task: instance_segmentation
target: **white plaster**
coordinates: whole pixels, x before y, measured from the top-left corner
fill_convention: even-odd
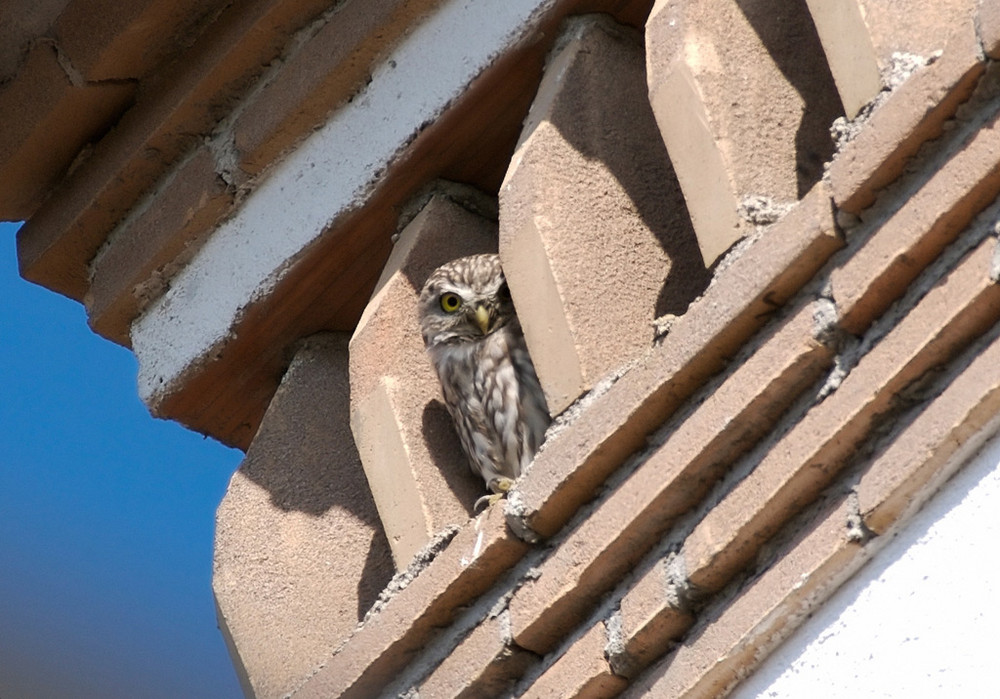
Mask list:
[[[300,146],[246,200],[238,212],[218,228],[186,268],[173,280],[170,290],[133,323],[132,347],[139,361],[139,394],[150,406],[189,367],[206,358],[230,333],[244,308],[271,291],[299,252],[315,240],[335,219],[364,201],[380,173],[421,127],[439,116],[479,73],[530,29],[532,16],[552,0],[505,0],[501,2],[450,0],[416,28],[396,48],[374,72],[370,85]]]
[[[1000,696],[996,681],[998,637],[1000,626],[1000,473],[1000,438],[993,438],[872,561],[838,591],[731,695],[739,699],[820,697],[838,699]]]

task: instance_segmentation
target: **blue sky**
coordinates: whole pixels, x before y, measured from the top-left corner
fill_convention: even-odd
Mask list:
[[[81,305],[21,279],[17,271],[14,224],[0,224],[0,537],[0,695],[3,699],[174,698],[225,698],[242,696],[216,621],[211,585],[214,512],[243,455],[172,423],[152,418],[136,394],[137,365],[132,353],[91,333]]]

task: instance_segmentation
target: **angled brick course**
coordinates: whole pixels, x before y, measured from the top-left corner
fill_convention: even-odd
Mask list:
[[[696,620],[692,613],[681,608],[685,603],[671,587],[672,583],[665,561],[659,561],[629,589],[620,601],[621,636],[621,648],[617,655],[611,658],[612,665],[620,675],[631,677],[668,651],[672,644],[681,638]]]
[[[231,6],[194,43],[176,69],[155,74],[143,84],[142,98],[95,147],[93,153],[60,183],[60,196],[49,200],[18,232],[18,254],[23,276],[80,301],[88,288],[88,264],[111,230],[191,146],[192,139],[209,135],[224,109],[281,50],[289,34],[326,6],[325,0],[257,0],[248,6]]]
[[[419,687],[420,695],[429,697],[473,699],[490,696],[503,696],[509,694],[516,682],[537,659],[535,655],[510,643],[508,624],[503,612],[499,616],[490,615],[465,638]]]
[[[201,147],[182,163],[164,187],[144,210],[127,220],[107,241],[91,265],[92,282],[84,300],[90,324],[94,331],[124,346],[130,346],[129,329],[132,321],[148,300],[159,295],[172,276],[200,246],[211,224],[233,205],[234,194],[216,171],[215,160],[207,148]]]
[[[867,527],[878,534],[886,533],[891,526],[917,510],[996,429],[997,417],[1000,413],[1000,341],[994,339],[932,404],[928,407],[862,475],[856,487],[859,511]]]
[[[33,216],[50,188],[65,174],[80,150],[99,137],[118,120],[134,98],[137,85],[130,83],[117,83],[89,85],[74,81],[61,64],[57,49],[51,42],[39,41],[29,51],[18,74],[0,87],[0,123],[4,123],[5,135],[0,150],[0,217],[9,221],[23,220]]]
[[[52,28],[57,40],[73,67],[86,82],[138,79],[163,63],[180,49],[184,37],[198,33],[198,27],[212,20],[225,3],[220,0],[144,0],[122,3],[112,0],[70,0]]]
[[[807,527],[786,553],[759,579],[743,590],[729,603],[713,610],[714,614],[693,629],[689,639],[646,673],[621,696],[632,698],[647,696],[687,698],[718,696],[727,692],[775,646],[799,624],[814,606],[818,604],[867,559],[864,549],[849,538],[847,524],[850,510],[846,503],[828,509],[815,523]]]
[[[970,21],[959,23],[947,36],[946,49],[938,60],[918,70],[889,96],[874,112],[858,135],[839,151],[829,166],[829,182],[834,201],[841,210],[858,215],[873,203],[878,192],[903,174],[907,164],[924,143],[942,135],[945,124],[971,95],[986,67],[980,59],[980,46]]]
[[[548,652],[608,589],[650,549],[674,519],[695,506],[734,460],[772,427],[786,407],[829,366],[834,352],[813,339],[813,308],[807,307],[795,315],[776,336],[742,366],[720,387],[623,483],[558,546],[574,552],[572,556],[552,557],[539,567],[539,575],[518,589],[510,603],[512,631],[516,643],[539,653]]]
[[[367,620],[342,648],[325,663],[308,682],[292,693],[295,698],[340,696],[346,699],[376,696],[434,636],[438,630],[446,627],[464,607],[492,586],[527,550],[527,545],[510,534],[498,509],[493,508],[465,525],[438,555],[411,581],[388,600],[377,614]]]
[[[344,2],[335,7],[330,18],[306,43],[286,57],[280,71],[261,89],[255,93],[234,121],[233,137],[241,169],[252,174],[259,173],[325,119],[334,107],[352,97],[369,76],[376,59],[414,22],[438,4],[439,0],[381,0],[377,2]]]
[[[797,292],[843,243],[836,230],[825,189],[820,185],[731,265],[674,326],[664,341],[589,405],[582,415],[551,439],[561,447],[542,450],[533,467],[519,482],[517,516],[511,524],[519,529],[525,525],[542,536],[552,536],[582,504],[592,499],[597,488],[659,425],[711,375],[718,372],[752,334],[764,325],[773,312]]]
[[[718,591],[736,570],[752,560],[765,540],[774,534],[787,520],[813,500],[851,456],[883,414],[891,413],[905,389],[947,360],[1000,318],[1000,287],[990,280],[988,271],[995,241],[989,240],[980,245],[946,280],[934,289],[858,365],[831,396],[814,408],[775,446],[750,475],[704,518],[684,543],[684,552],[691,582],[703,590]]]
[[[900,296],[925,266],[935,259],[1000,192],[1000,131],[994,128],[997,122],[996,117],[957,153],[876,232],[848,262],[831,273],[831,283],[842,326],[849,332],[859,335]]]
[[[598,621],[579,639],[544,673],[521,695],[527,699],[550,699],[574,697],[593,699],[616,696],[628,686],[625,678],[615,675],[604,656],[607,640],[605,624]]]

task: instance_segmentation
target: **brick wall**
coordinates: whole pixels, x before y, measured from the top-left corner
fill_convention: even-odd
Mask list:
[[[877,90],[836,144],[820,145],[836,113],[828,63],[838,56],[837,33],[820,32],[797,67],[813,94],[795,90],[795,78],[759,57],[783,61],[775,46],[799,36],[810,17],[806,4],[767,28],[748,4],[740,19],[760,43],[715,45],[700,32],[736,22],[733,8],[692,3],[655,7],[646,29],[645,75],[674,171],[649,180],[668,186],[660,202],[683,191],[692,218],[667,224],[672,236],[694,235],[707,261],[720,224],[700,219],[692,207],[730,208],[736,237],[751,236],[716,265],[709,287],[689,276],[682,288],[701,295],[654,340],[655,302],[628,298],[614,286],[627,278],[642,287],[642,264],[651,263],[665,279],[673,265],[691,264],[686,248],[673,247],[666,263],[643,249],[626,216],[642,199],[620,206],[597,168],[615,169],[615,128],[625,120],[636,139],[652,138],[628,110],[626,58],[636,40],[629,31],[592,15],[570,21],[552,54],[500,194],[500,251],[549,403],[569,406],[505,506],[506,531],[494,509],[467,522],[417,575],[416,584],[397,591],[294,696],[365,696],[414,692],[420,696],[715,696],[726,693],[869,557],[995,428],[999,396],[993,355],[999,346],[1000,290],[996,283],[996,151],[990,144],[997,95],[992,66],[983,61],[969,6],[944,47],[892,90]],[[782,122],[769,81],[803,101],[787,109],[801,121],[796,141],[747,132],[766,115]],[[730,189],[729,198],[704,191],[708,154],[686,150],[685,139],[701,139],[719,151]],[[724,77],[761,92],[757,116],[746,102],[697,84]],[[580,366],[627,337],[631,324],[647,338],[633,355],[621,349],[589,375]],[[713,51],[760,53],[717,58],[764,72],[724,71],[704,57]],[[593,305],[595,336],[586,336],[586,298],[624,301]],[[684,110],[699,112],[710,133],[691,135]],[[759,214],[740,206],[752,194],[770,208]],[[668,48],[697,35],[697,51]],[[883,27],[871,27],[871,42],[887,41]],[[605,264],[589,271],[587,249]],[[620,261],[613,245],[626,241],[628,252]],[[469,583],[485,572],[492,585]],[[876,53],[872,70],[886,69]]]
[[[219,510],[214,582],[221,624],[248,693],[257,696],[719,696],[729,691],[890,538],[995,429],[1000,408],[1000,267],[996,251],[1000,13],[991,1],[953,0],[914,12],[903,2],[762,2],[512,2],[492,11],[451,2],[324,3],[289,0],[210,8],[194,19],[153,1],[90,34],[61,28],[85,26],[97,3],[68,3],[0,86],[0,109],[14,125],[0,147],[0,212],[28,219],[18,240],[23,274],[85,304],[94,330],[137,351],[141,394],[152,410],[248,450]],[[415,300],[430,270],[455,256],[498,250],[554,420],[541,451],[505,501],[477,515],[471,509],[483,486],[466,467],[419,339]],[[37,164],[45,119],[60,120],[90,100],[86,119],[72,120]],[[138,51],[151,25],[183,40]]]

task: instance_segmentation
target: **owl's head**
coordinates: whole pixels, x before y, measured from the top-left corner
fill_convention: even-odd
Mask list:
[[[454,260],[438,268],[429,276],[420,294],[419,305],[422,335],[427,348],[477,341],[503,327],[515,317],[509,289],[497,254],[481,254]]]

